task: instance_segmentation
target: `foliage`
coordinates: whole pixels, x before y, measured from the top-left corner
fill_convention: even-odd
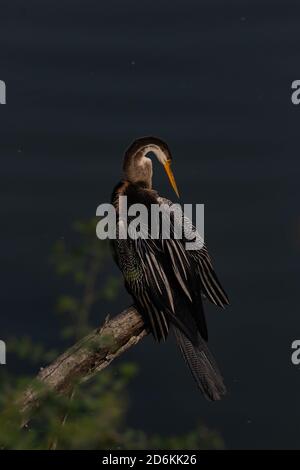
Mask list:
[[[68,293],[60,296],[57,303],[57,311],[66,317],[67,323],[62,333],[65,338],[79,339],[90,331],[91,327],[90,322],[91,314],[93,307],[99,306],[99,301],[104,300],[110,301],[114,299],[120,286],[120,280],[115,278],[108,274],[102,279],[110,254],[108,242],[99,240],[95,234],[96,219],[92,219],[87,222],[75,222],[74,229],[78,239],[77,243],[71,246],[67,245],[64,240],[60,240],[55,244],[52,257],[51,258],[58,276],[69,276],[77,288],[78,295],[76,297]]]
[[[186,435],[180,436],[163,437],[159,435],[149,436],[144,432],[131,429],[125,424],[129,401],[127,389],[128,384],[137,373],[136,365],[129,363],[123,363],[117,367],[110,367],[100,373],[87,383],[76,387],[71,397],[61,396],[48,392],[47,397],[34,415],[29,428],[20,428],[21,418],[17,404],[19,397],[24,391],[28,383],[33,380],[30,374],[22,376],[19,370],[9,374],[7,367],[0,368],[0,448],[5,449],[181,449],[217,449],[223,447],[223,442],[217,433],[209,431],[202,424]],[[109,250],[108,244],[99,241],[95,236],[95,220],[75,223],[75,230],[79,240],[71,247],[61,240],[56,245],[51,259],[59,276],[68,276],[77,287],[78,295],[63,294],[57,301],[57,311],[65,317],[62,332],[63,341],[75,341],[82,337],[93,327],[91,318],[93,309],[102,300],[113,301],[121,282],[105,274]],[[32,370],[32,366],[50,362],[59,352],[50,350],[43,344],[38,344],[29,337],[9,339],[7,347],[10,355],[14,354],[16,361]]]

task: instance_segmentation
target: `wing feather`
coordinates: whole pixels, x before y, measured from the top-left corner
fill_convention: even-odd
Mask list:
[[[126,287],[134,299],[139,309],[143,312],[151,330],[157,340],[166,339],[171,321],[193,341],[195,336],[188,319],[185,315],[180,313],[176,307],[176,296],[182,295],[195,320],[202,338],[207,340],[207,327],[201,299],[201,292],[213,303],[222,307],[228,303],[228,297],[221,286],[213,269],[207,249],[199,234],[195,231],[196,236],[199,241],[199,250],[187,251],[184,243],[188,240],[175,238],[173,234],[178,233],[179,225],[185,225],[191,230],[192,225],[191,221],[183,216],[181,212],[171,211],[172,202],[158,197],[158,201],[161,206],[162,220],[167,217],[171,220],[171,239],[166,239],[162,237],[158,239],[151,239],[150,233],[145,240],[145,232],[143,238],[129,239],[119,239],[115,240],[118,256],[118,264],[122,271],[126,282]]]

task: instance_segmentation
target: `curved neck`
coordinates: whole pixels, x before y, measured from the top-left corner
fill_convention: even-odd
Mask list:
[[[149,145],[145,145],[138,148],[133,152],[127,152],[124,159],[123,171],[124,179],[134,184],[138,183],[142,183],[146,187],[150,189],[152,188],[152,163],[151,159],[146,156],[149,152],[153,151],[153,147]]]
[[[141,182],[146,187],[152,189],[152,163],[151,159],[147,157],[148,154],[153,153],[161,164],[164,166],[170,156],[163,147],[155,143],[144,143],[137,145],[137,144],[133,146],[126,152],[123,165],[124,179],[130,182],[135,183]]]

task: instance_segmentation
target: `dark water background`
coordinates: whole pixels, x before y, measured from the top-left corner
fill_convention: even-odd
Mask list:
[[[111,188],[118,181],[123,150],[137,136],[152,134],[165,138],[173,151],[175,172],[184,202],[206,203],[206,238],[218,272],[231,298],[232,305],[225,313],[208,306],[210,343],[222,368],[230,393],[224,402],[211,404],[201,399],[173,344],[157,346],[149,337],[126,356],[139,363],[140,373],[132,385],[130,424],[152,432],[180,433],[191,429],[199,419],[221,432],[228,448],[300,447],[300,371],[290,362],[291,342],[300,337],[299,281],[300,229],[299,198],[299,143],[300,109],[290,103],[291,81],[300,78],[300,31],[299,2],[257,0],[141,1],[8,1],[2,0],[0,10],[0,78],[7,83],[7,105],[0,107],[1,203],[1,303],[0,338],[25,333],[55,344],[59,322],[53,313],[54,300],[62,290],[48,263],[51,246],[61,236],[68,242],[73,219],[93,217],[97,205],[109,200]],[[155,184],[162,194],[171,195],[165,176],[156,165]],[[114,308],[116,313],[129,303],[122,294]]]

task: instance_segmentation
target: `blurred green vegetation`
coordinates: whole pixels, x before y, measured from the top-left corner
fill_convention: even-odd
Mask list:
[[[14,357],[16,363],[21,365],[12,373],[8,366],[0,368],[0,449],[189,449],[223,449],[223,442],[218,433],[210,431],[204,426],[200,424],[193,430],[183,436],[172,436],[148,435],[144,432],[129,428],[126,422],[129,403],[128,384],[137,373],[137,368],[135,364],[124,362],[117,366],[111,366],[88,382],[76,387],[71,398],[48,393],[47,398],[33,415],[28,428],[20,429],[21,418],[16,401],[33,378],[33,373],[20,374],[20,369],[32,371],[54,359],[61,351],[51,350],[43,344],[38,344],[29,337],[9,338],[7,348],[10,358]],[[64,347],[78,340],[93,328],[92,313],[95,306],[101,312],[101,300],[113,301],[121,285],[121,281],[110,276],[106,271],[110,253],[108,243],[98,240],[95,235],[95,228],[97,221],[94,219],[87,222],[77,222],[74,227],[75,233],[75,242],[71,247],[63,240],[59,240],[54,247],[51,261],[58,276],[67,277],[76,288],[77,296],[65,293],[60,296],[57,303],[57,311],[62,317],[62,327],[60,335]]]

